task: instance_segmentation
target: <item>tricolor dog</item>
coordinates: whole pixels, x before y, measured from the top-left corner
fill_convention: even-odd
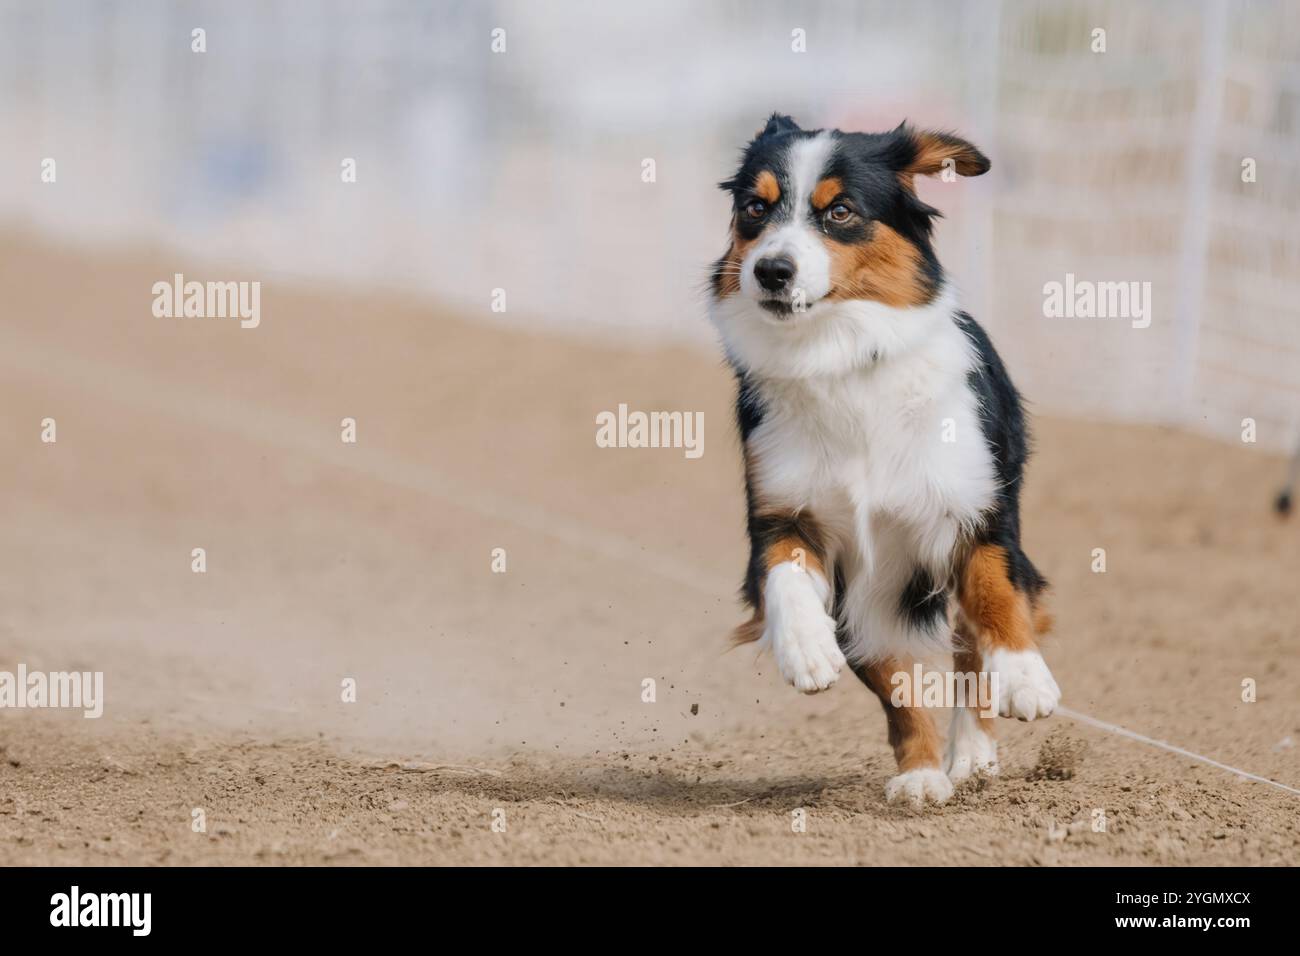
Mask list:
[[[952,135],[900,127],[881,134],[801,129],[790,117],[774,115],[746,149],[738,172],[721,186],[734,197],[729,247],[713,268],[711,315],[738,383],[737,418],[743,446],[751,552],[743,595],[754,616],[736,631],[737,641],[758,641],[770,652],[783,679],[807,694],[830,688],[845,664],[883,701],[899,772],[885,787],[888,800],[940,804],[952,794],[952,781],[998,767],[992,716],[980,716],[976,706],[955,709],[945,754],[931,713],[918,707],[892,707],[891,675],[911,670],[916,659],[951,651],[958,671],[987,672],[997,690],[996,713],[1027,720],[1050,716],[1061,694],[1037,646],[1049,623],[1040,599],[1047,584],[1020,547],[1019,497],[1028,444],[1022,401],[983,328],[960,308],[930,243],[935,210],[917,198],[915,177],[950,170],[963,177],[983,174],[990,163],[973,145]]]

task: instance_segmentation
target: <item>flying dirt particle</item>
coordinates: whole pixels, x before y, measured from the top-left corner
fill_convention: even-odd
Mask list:
[[[1067,780],[1073,777],[1082,760],[1087,748],[1083,742],[1065,737],[1055,732],[1041,745],[1037,761],[1034,767],[1027,775],[1028,780]]]
[[[699,703],[693,703],[690,708],[690,712],[693,716],[697,716],[699,712]]]

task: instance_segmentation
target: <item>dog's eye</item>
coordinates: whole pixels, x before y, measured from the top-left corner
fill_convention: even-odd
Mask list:
[[[744,208],[744,212],[748,218],[756,220],[761,218],[767,212],[767,207],[765,203],[759,200],[751,200]]]
[[[842,224],[849,221],[854,215],[852,211],[847,205],[841,203],[835,205],[828,210],[826,215],[829,220],[838,224]]]

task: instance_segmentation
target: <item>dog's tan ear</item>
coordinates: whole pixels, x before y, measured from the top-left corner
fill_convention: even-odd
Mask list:
[[[906,158],[899,174],[909,186],[916,175],[940,175],[947,170],[962,176],[977,176],[989,171],[990,162],[973,144],[950,133],[925,130],[914,130],[902,125],[898,131],[905,139],[905,144],[910,145],[910,158]],[[909,151],[905,147],[903,154],[909,156]]]

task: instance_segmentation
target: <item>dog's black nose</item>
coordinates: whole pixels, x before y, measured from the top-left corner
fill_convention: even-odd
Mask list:
[[[755,276],[762,287],[769,292],[778,292],[784,289],[788,282],[794,277],[796,270],[795,264],[790,258],[782,256],[763,258],[757,261],[754,267]]]

